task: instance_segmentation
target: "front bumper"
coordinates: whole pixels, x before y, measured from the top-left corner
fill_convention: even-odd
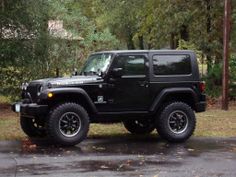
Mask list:
[[[11,109],[12,107],[12,111],[17,112],[17,110],[16,109],[17,105],[20,105],[20,110],[18,112],[19,112],[23,115],[32,116],[43,115],[47,114],[49,109],[48,110],[48,105],[39,105],[35,103],[27,103],[27,104],[20,102],[12,104]]]

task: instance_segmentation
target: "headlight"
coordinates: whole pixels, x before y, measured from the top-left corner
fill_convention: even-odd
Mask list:
[[[27,90],[27,88],[29,84],[26,82],[27,83],[22,83],[21,88],[23,90]]]

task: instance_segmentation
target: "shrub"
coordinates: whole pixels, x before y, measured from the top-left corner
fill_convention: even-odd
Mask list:
[[[210,70],[207,74],[207,75],[203,77],[203,81],[204,79],[206,83],[206,92],[209,97],[214,97],[212,98],[219,97],[221,95],[222,83],[222,65],[220,64],[215,64]]]
[[[8,97],[12,100],[17,100],[15,99],[19,98],[20,90],[20,88],[22,80],[22,73],[20,69],[15,67],[8,67],[6,68],[1,68],[0,73],[1,82],[0,83],[0,94]]]

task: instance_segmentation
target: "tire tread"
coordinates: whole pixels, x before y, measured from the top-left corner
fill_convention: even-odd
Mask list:
[[[183,102],[173,101],[175,102],[172,102],[166,103],[161,112],[160,116],[157,120],[157,125],[156,123],[158,133],[160,136],[170,142],[183,142],[187,140],[193,133],[195,129],[196,125],[196,118],[194,113],[191,107],[187,104]],[[192,120],[191,125],[192,127],[190,132],[186,135],[182,137],[174,136],[169,131],[168,133],[167,128],[165,124],[164,125],[165,120],[163,119],[166,119],[168,115],[169,109],[176,106],[181,107],[187,110],[188,114],[190,115]]]
[[[47,127],[47,132],[49,139],[56,143],[57,143],[64,146],[71,146],[75,145],[79,143],[87,137],[87,134],[89,130],[89,126],[86,126],[84,131],[78,141],[74,142],[64,142],[59,138],[58,137],[54,130],[53,124],[54,122],[54,118],[58,116],[56,115],[60,115],[61,111],[67,108],[67,107],[74,108],[78,110],[82,113],[85,118],[86,122],[87,120],[86,124],[88,123],[89,125],[89,120],[87,111],[81,106],[79,104],[72,102],[66,102],[61,104],[60,104],[54,107],[49,113],[46,125]]]

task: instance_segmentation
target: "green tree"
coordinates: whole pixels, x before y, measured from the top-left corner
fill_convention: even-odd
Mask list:
[[[100,29],[105,27],[106,28],[110,29],[112,33],[116,35],[117,37],[122,43],[126,45],[126,48],[131,49],[135,49],[136,47],[134,39],[133,39],[135,35],[137,30],[138,30],[139,12],[136,8],[138,8],[142,6],[143,1],[139,0],[122,0],[124,1],[119,0],[115,1],[103,0],[98,0],[95,4],[94,2],[90,8],[93,9],[93,10],[92,17],[95,16],[94,14],[98,14],[97,15],[96,20],[95,19],[97,25]],[[91,13],[87,13],[87,12],[91,12],[92,10],[89,10],[83,13],[89,18],[91,17]],[[142,44],[137,47],[141,48],[144,48]],[[82,4],[86,1],[81,0]],[[124,45],[119,46],[123,48]]]
[[[27,79],[31,79],[37,77],[38,72],[36,72],[38,65],[34,64],[39,62],[41,60],[46,60],[45,52],[47,45],[45,32],[47,29],[45,23],[47,20],[47,6],[44,2],[40,0],[36,2],[32,0],[26,1],[1,0],[0,27],[0,67],[0,73],[2,80],[0,87],[1,88],[0,92],[10,95],[15,95],[15,94],[19,88],[20,83]],[[36,69],[34,70],[29,70],[30,67]]]
[[[71,0],[66,1],[56,0],[40,0],[36,1],[32,0],[1,0],[0,27],[0,75],[2,79],[0,86],[0,94],[5,94],[15,96],[17,92],[20,94],[19,87],[22,82],[45,77],[53,77],[61,75],[67,75],[71,73],[72,69],[80,67],[89,52],[99,50],[104,50],[114,48],[119,44],[115,37],[110,32],[107,28],[100,29],[98,30],[94,21],[81,14],[81,9],[78,2]],[[63,35],[53,36],[48,30],[48,20],[57,20],[62,21],[64,26],[63,29],[67,35]]]
[[[66,40],[55,40],[55,38],[51,38],[52,45],[51,43],[50,57],[51,63],[56,63],[56,65],[49,65],[58,67],[50,70],[61,70],[61,73],[69,73],[74,68],[80,67],[87,55],[93,51],[106,50],[112,49],[118,47],[118,40],[110,32],[107,28],[98,29],[93,19],[92,18],[88,18],[81,13],[82,10],[81,3],[76,1],[71,0],[65,1],[52,0],[50,4],[50,18],[53,20],[59,20],[63,21],[63,26],[68,33],[70,34]]]

